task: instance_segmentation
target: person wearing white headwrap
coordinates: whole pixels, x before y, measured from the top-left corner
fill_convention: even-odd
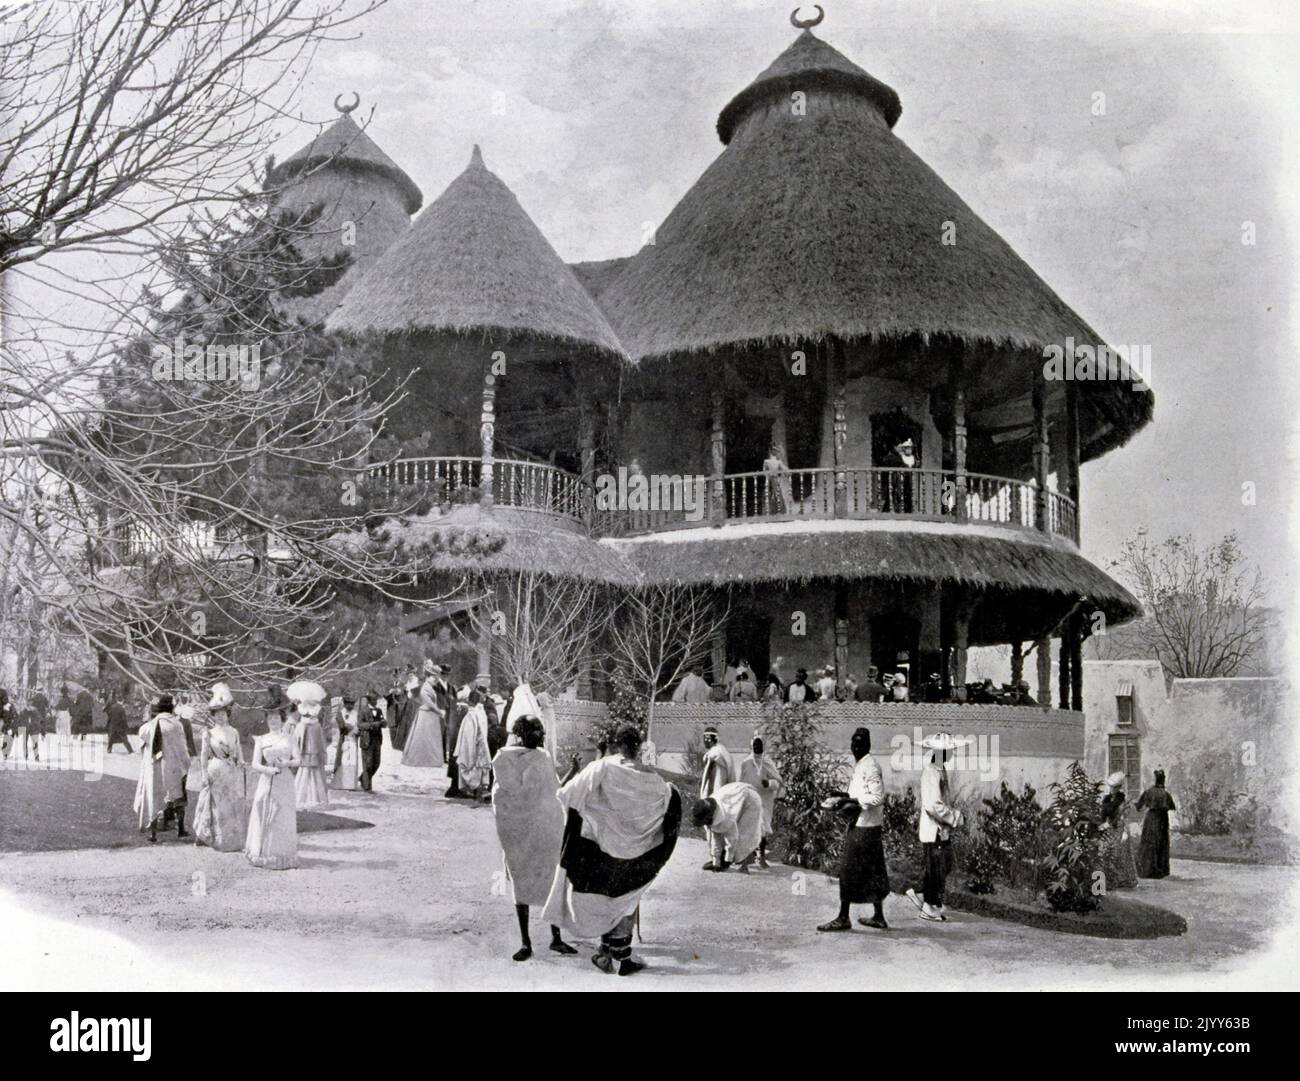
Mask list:
[[[742,759],[739,765],[739,780],[754,787],[762,801],[762,833],[758,848],[758,867],[766,869],[769,865],[766,858],[767,839],[774,833],[773,824],[775,802],[782,790],[782,779],[775,763],[764,754],[764,744],[760,735],[756,732],[751,743],[751,754]]]
[[[313,681],[298,680],[287,689],[287,695],[297,707],[299,720],[293,734],[294,756],[299,763],[295,779],[296,805],[299,810],[328,804],[329,798],[325,772],[327,753],[327,742],[320,720],[320,714],[327,695],[323,687]]]
[[[207,709],[212,723],[202,731],[199,755],[201,782],[193,824],[196,844],[204,844],[218,851],[233,852],[241,851],[245,845],[247,824],[244,805],[246,785],[243,757],[239,733],[230,723],[230,715],[234,700],[229,685],[220,682],[213,685]]]
[[[469,798],[477,798],[487,783],[491,762],[491,754],[488,742],[488,718],[482,703],[482,693],[476,689],[469,691],[467,701],[469,707],[460,725],[456,748],[460,794]]]

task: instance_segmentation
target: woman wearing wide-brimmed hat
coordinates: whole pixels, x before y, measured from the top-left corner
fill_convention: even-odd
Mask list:
[[[924,764],[921,775],[919,837],[922,844],[924,866],[921,897],[910,887],[906,894],[918,908],[923,919],[936,922],[945,921],[944,896],[946,879],[952,868],[951,831],[962,824],[962,812],[952,803],[945,763],[950,752],[968,744],[971,740],[955,738],[945,732],[921,740],[921,746],[932,752]]]
[[[247,824],[244,801],[246,785],[242,748],[238,731],[230,724],[231,708],[234,704],[233,694],[227,683],[219,682],[212,686],[207,709],[211,722],[202,733],[199,752],[201,781],[193,825],[196,842],[220,851],[237,852],[244,848]]]
[[[1101,800],[1102,836],[1102,862],[1106,889],[1122,889],[1135,887],[1138,878],[1132,843],[1127,835],[1125,809],[1127,801],[1124,792],[1125,774],[1122,770],[1112,772],[1105,780],[1106,791]]]

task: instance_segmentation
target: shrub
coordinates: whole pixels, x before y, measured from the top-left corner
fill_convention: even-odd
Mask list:
[[[995,876],[1013,888],[1029,894],[1037,893],[1042,875],[1042,862],[1050,847],[1043,810],[1036,797],[1036,790],[1027,783],[1019,796],[1003,781],[995,798],[985,798],[978,814],[978,832],[987,850],[986,856],[996,863]]]
[[[914,790],[909,786],[901,796],[887,792],[882,809],[883,826],[882,839],[891,880],[896,886],[900,883],[918,880],[920,875],[922,851],[919,838],[919,804]]]
[[[1100,890],[1096,889],[1094,876],[1101,868],[1101,824],[1099,784],[1091,779],[1077,761],[1069,767],[1065,782],[1052,783],[1053,800],[1047,811],[1047,820],[1053,832],[1052,850],[1043,860],[1047,901],[1054,910],[1087,913],[1100,907]]]
[[[618,730],[629,723],[635,726],[645,739],[648,704],[645,696],[638,693],[629,677],[623,671],[619,670],[614,673],[611,683],[611,694],[605,717],[590,724],[589,736],[594,744],[604,742],[611,745]]]
[[[821,739],[820,708],[816,703],[771,703],[766,707],[761,732],[766,747],[782,776],[783,793],[776,806],[773,823],[776,843],[783,851],[785,863],[812,869],[830,869],[838,861],[845,830],[842,822],[821,810],[821,803],[833,792],[843,790],[847,783],[845,766],[839,755],[828,750]]]

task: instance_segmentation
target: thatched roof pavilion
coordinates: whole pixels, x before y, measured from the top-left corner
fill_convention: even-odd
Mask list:
[[[624,355],[616,335],[572,270],[562,260],[504,182],[487,168],[477,145],[466,168],[418,218],[410,229],[362,276],[327,323],[328,329],[356,338],[382,338],[391,367],[413,372],[407,401],[391,422],[413,435],[426,426],[446,430],[456,421],[444,411],[472,402],[495,351],[506,353],[507,373],[497,405],[501,435],[527,433],[521,448],[536,454],[578,431],[579,392],[617,381]],[[465,453],[474,439],[462,431],[443,451]]]
[[[959,350],[972,427],[986,408],[997,409],[997,425],[1006,432],[1032,425],[1031,384],[1045,347],[1075,340],[1100,345],[1103,340],[892,130],[902,111],[897,94],[806,29],[776,60],[722,110],[717,129],[725,148],[657,230],[655,241],[630,260],[599,298],[630,355],[644,365],[700,372],[723,360],[743,382],[762,387],[778,379],[791,350],[835,339],[842,347],[846,375],[885,374],[933,387],[949,379],[949,359]],[[1127,382],[1093,383],[1081,388],[1081,450],[1084,461],[1126,440],[1152,416],[1152,394]],[[1049,386],[1049,403],[1060,407],[1060,385]],[[943,243],[944,223],[950,223],[955,243]],[[804,95],[804,112],[795,112],[793,94]]]

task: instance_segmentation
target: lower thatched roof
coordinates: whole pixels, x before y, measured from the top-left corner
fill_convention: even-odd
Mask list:
[[[487,515],[478,505],[464,505],[443,514],[436,509],[403,522],[390,522],[376,530],[376,543],[398,547],[399,551],[430,572],[451,574],[533,572],[623,586],[635,586],[639,582],[635,569],[619,552],[585,534],[550,525],[543,517],[495,512]]]
[[[725,587],[759,583],[791,583],[831,579],[954,583],[981,590],[1027,591],[1073,599],[1085,598],[1114,624],[1141,614],[1140,604],[1125,588],[1064,542],[1002,527],[888,520],[781,523],[681,530],[635,538],[605,539],[497,513],[486,514],[477,506],[462,506],[444,515],[437,512],[380,530],[381,543],[397,545],[431,572],[479,573],[528,571],[631,588],[664,581]]]
[[[1140,605],[1126,589],[1072,548],[1030,534],[990,527],[872,521],[815,523],[695,530],[600,542],[615,547],[633,565],[641,582],[664,581],[723,586],[762,582],[793,582],[832,578],[906,580],[937,583],[957,583],[977,589],[1030,590],[1072,598],[1085,597],[1114,624],[1141,614]]]

